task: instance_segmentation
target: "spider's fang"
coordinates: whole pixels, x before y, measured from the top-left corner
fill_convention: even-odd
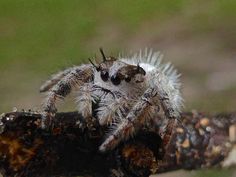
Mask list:
[[[100,51],[103,58],[104,63],[106,61],[107,61],[106,57],[102,48],[99,48]]]

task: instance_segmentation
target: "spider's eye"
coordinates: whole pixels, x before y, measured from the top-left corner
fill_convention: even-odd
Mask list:
[[[126,75],[125,80],[126,82],[130,82],[131,81],[131,77],[127,76]]]
[[[115,76],[112,76],[111,78],[111,82],[115,85],[119,85],[121,81],[119,77]]]
[[[109,73],[106,71],[101,71],[101,74],[100,75],[103,81],[107,81],[109,77]]]

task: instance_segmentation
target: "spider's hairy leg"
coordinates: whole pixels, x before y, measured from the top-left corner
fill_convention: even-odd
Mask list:
[[[75,67],[64,77],[56,84],[50,89],[45,100],[44,99],[43,110],[44,110],[46,115],[45,118],[49,117],[50,118],[52,114],[56,112],[56,101],[61,98],[62,99],[68,95],[71,91],[73,87],[82,85],[85,83],[91,82],[93,79],[93,66],[89,65],[80,65],[82,66]]]
[[[96,101],[97,97],[94,97],[93,95],[93,91],[92,84],[90,83],[85,83],[85,84],[81,86],[77,94],[76,100],[78,111],[79,112],[81,113],[83,118],[91,118],[92,116],[92,103]]]
[[[103,151],[110,150],[116,147],[121,141],[126,140],[131,137],[134,133],[144,126],[146,122],[148,122],[153,116],[153,107],[157,107],[161,106],[165,113],[165,115],[170,123],[172,123],[172,119],[175,120],[175,118],[179,115],[178,111],[174,109],[167,93],[159,86],[161,85],[156,85],[156,87],[152,87],[147,89],[141,98],[135,105],[131,110],[123,121],[118,125],[116,129],[105,141],[100,147],[100,151]],[[163,137],[165,138],[170,136],[168,134],[168,136],[164,134]],[[166,131],[167,134],[170,131]],[[159,107],[158,110],[160,110]]]
[[[69,68],[65,70],[59,72],[51,76],[51,78],[44,83],[40,88],[40,92],[45,92],[49,90],[56,84],[72,70],[74,69],[73,67],[71,68]]]

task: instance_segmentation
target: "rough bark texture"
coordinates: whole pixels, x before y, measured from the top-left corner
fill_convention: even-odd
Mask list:
[[[208,167],[219,165],[228,155],[233,146],[233,142],[229,142],[229,136],[228,132],[231,125],[236,124],[236,114],[221,114],[214,116],[209,116],[195,112],[196,113],[183,113],[181,120],[173,130],[171,140],[167,148],[165,154],[162,148],[162,140],[158,134],[144,129],[131,139],[123,143],[113,151],[105,153],[99,153],[98,148],[105,138],[106,129],[94,123],[92,127],[87,125],[82,118],[77,112],[57,113],[52,129],[40,129],[41,121],[41,114],[38,113],[24,112],[13,112],[1,115],[0,128],[1,132],[0,137],[0,163],[1,173],[5,176],[27,177],[48,176],[85,176],[87,175],[97,177],[121,177],[123,176],[146,177],[153,173],[159,173],[179,169],[190,169]]]

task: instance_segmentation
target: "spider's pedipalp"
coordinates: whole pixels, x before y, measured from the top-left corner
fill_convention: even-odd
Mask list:
[[[118,119],[122,119],[123,115],[122,113],[124,109],[128,109],[129,105],[128,100],[123,97],[118,98],[110,97],[109,98],[103,99],[99,104],[99,106],[97,110],[97,114],[100,125],[110,125],[116,121]]]
[[[72,70],[73,70],[73,66],[72,68],[69,68],[63,71],[61,71],[56,74],[52,75],[50,79],[45,82],[40,88],[40,92],[45,92],[49,90],[56,84],[64,77]]]
[[[51,113],[55,113],[56,111],[56,102],[58,98],[63,98],[68,95],[71,91],[72,88],[76,86],[80,86],[84,84],[85,83],[90,82],[93,78],[93,66],[89,65],[81,65],[83,66],[75,67],[66,75],[66,76],[61,79],[63,80],[58,81],[57,84],[52,87],[49,91],[45,100],[44,101],[43,108],[45,112]]]

